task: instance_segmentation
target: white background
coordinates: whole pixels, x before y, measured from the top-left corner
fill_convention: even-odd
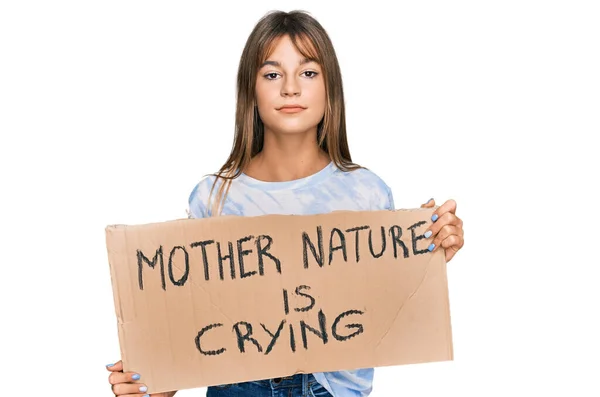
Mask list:
[[[1,260],[1,386],[3,395],[110,396],[104,365],[120,358],[103,227],[115,223],[145,223],[185,217],[188,195],[202,176],[218,169],[229,152],[233,133],[236,70],[244,42],[257,20],[270,9],[310,11],[330,33],[341,64],[347,102],[348,133],[353,159],[377,173],[392,187],[398,209],[417,207],[432,196],[440,203],[454,197],[465,228],[465,247],[448,266],[455,358],[453,362],[377,369],[373,396],[594,396],[600,395],[600,307],[597,192],[599,164],[597,136],[600,129],[600,14],[594,1],[453,1],[332,3],[323,1],[261,1],[199,5],[200,1],[13,1],[0,4]],[[180,396],[203,396],[203,389],[181,392]]]

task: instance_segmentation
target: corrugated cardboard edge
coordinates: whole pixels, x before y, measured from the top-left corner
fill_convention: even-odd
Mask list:
[[[186,221],[205,220],[224,220],[246,218],[278,217],[300,217],[325,216],[329,214],[352,213],[358,212],[363,213],[392,212],[421,212],[434,211],[440,206],[436,206],[429,208],[414,208],[406,209],[384,210],[337,210],[326,213],[305,215],[289,214],[269,214],[250,216],[224,215],[215,217],[199,218],[184,218],[172,219],[164,221],[149,222],[131,225],[121,224],[111,224],[106,226],[106,233],[110,230],[117,230],[121,228],[132,228],[139,227],[144,228],[149,226],[170,223],[177,223]]]
[[[115,253],[107,248],[107,252],[111,278],[111,282],[113,291],[113,300],[115,312],[117,319],[117,327],[120,350],[121,360],[123,361],[124,369],[127,362],[127,358],[123,344],[124,339],[122,323],[123,325],[123,311],[119,302],[122,302],[121,295],[121,290],[122,286],[117,282],[118,278],[116,274],[117,270],[115,264]],[[125,225],[114,225],[105,227],[105,236],[107,244],[107,247],[110,246],[109,241],[113,239],[113,234],[123,234]]]
[[[449,288],[449,284],[447,274],[447,264],[444,254],[443,269],[443,281],[441,287],[443,287],[446,298],[446,303],[447,303],[445,312],[447,315],[448,331],[447,335],[448,357],[448,361],[454,361],[454,356],[453,335],[451,317],[450,303]]]

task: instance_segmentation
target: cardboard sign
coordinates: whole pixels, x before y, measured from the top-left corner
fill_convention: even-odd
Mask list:
[[[131,226],[116,225],[105,228],[121,351],[125,371],[137,371],[153,393],[309,373],[450,360],[453,356],[445,257],[442,249],[432,253],[426,249],[431,242],[423,237],[434,209],[361,212],[346,211],[312,216],[274,215],[255,217],[228,216],[203,219],[184,219],[154,224]]]

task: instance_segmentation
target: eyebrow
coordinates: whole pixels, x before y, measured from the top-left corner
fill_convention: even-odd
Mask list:
[[[268,60],[264,62],[260,67],[261,68],[267,65],[273,65],[271,66],[281,67],[281,64],[277,61],[272,61]],[[299,65],[301,65],[312,62],[317,62],[313,59],[307,58],[303,58],[299,63]]]

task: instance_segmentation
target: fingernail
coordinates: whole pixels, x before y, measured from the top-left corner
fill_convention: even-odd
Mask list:
[[[111,367],[115,364],[107,364],[106,367],[109,368],[107,367]]]
[[[146,394],[142,397],[151,397],[147,394]]]
[[[147,391],[147,387],[145,386],[141,386],[139,389],[140,392],[145,392]]]
[[[438,219],[438,215],[436,214],[434,214],[431,219],[432,219],[433,223],[434,222]]]
[[[435,248],[435,244],[430,244],[428,248],[428,249],[430,252]]]
[[[134,374],[132,377],[133,380],[138,380],[140,379],[140,375],[138,374]]]
[[[428,230],[430,231],[427,231],[424,235],[425,238],[429,238],[432,234],[432,231]]]

